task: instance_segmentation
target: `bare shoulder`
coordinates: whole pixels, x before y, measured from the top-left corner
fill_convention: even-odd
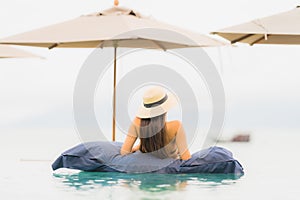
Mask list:
[[[167,126],[171,128],[173,128],[177,130],[178,129],[181,127],[181,122],[178,120],[175,120],[167,122]]]
[[[169,135],[170,133],[171,137],[172,137],[176,135],[179,129],[182,125],[180,121],[176,120],[172,121],[170,121],[166,123],[167,128],[168,132]]]
[[[140,118],[136,117],[135,117],[133,121],[133,124],[136,126],[140,126],[141,120]]]

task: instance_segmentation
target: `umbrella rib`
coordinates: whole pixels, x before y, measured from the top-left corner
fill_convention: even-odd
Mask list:
[[[59,44],[60,43],[55,43],[47,48],[50,50],[58,46]]]
[[[233,44],[240,41],[248,38],[254,35],[255,34],[249,34],[245,35],[241,37],[231,41],[231,44]]]
[[[102,39],[100,42],[100,45],[99,45],[101,49],[103,49],[104,43],[104,41]]]
[[[166,50],[166,48],[161,44],[153,40],[151,40],[152,42],[160,48],[164,50],[165,52]]]
[[[259,42],[265,38],[264,34],[263,36],[259,38],[251,43],[250,44],[251,46]]]

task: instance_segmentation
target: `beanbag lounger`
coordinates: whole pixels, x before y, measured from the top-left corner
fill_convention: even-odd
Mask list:
[[[97,172],[111,172],[134,173],[167,173],[171,174],[190,173],[211,173],[234,174],[243,174],[243,168],[239,162],[234,158],[231,152],[224,148],[215,146],[194,153],[189,160],[184,160],[169,158],[162,159],[154,156],[149,153],[142,153],[139,151],[124,156],[120,155],[120,149],[123,143],[115,142],[110,142],[99,141],[95,142],[89,142],[80,144],[66,151],[59,156],[52,165],[53,170],[61,168],[77,169],[77,170]]]

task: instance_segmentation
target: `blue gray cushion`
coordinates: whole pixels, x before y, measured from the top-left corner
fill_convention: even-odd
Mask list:
[[[142,153],[138,151],[134,153],[124,156],[119,154],[122,143],[114,142],[106,142],[100,141],[98,142],[89,142],[78,145],[62,153],[52,165],[53,170],[64,168],[76,169],[86,171],[109,172],[140,173],[149,173],[147,172],[156,173],[226,173],[243,174],[243,169],[240,163],[234,159],[231,152],[224,148],[215,146],[197,152],[193,154],[191,159],[185,161],[177,159],[177,160],[171,158],[161,159],[149,154]]]

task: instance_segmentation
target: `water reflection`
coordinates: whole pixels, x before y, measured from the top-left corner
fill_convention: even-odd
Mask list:
[[[173,191],[177,191],[185,188],[189,186],[211,187],[215,186],[222,185],[234,184],[242,175],[226,174],[153,174],[149,173],[145,174],[136,174],[97,172],[77,172],[75,173],[53,173],[54,177],[65,185],[73,188],[77,190],[90,190],[103,187],[116,187],[137,188],[140,190],[154,192]]]

